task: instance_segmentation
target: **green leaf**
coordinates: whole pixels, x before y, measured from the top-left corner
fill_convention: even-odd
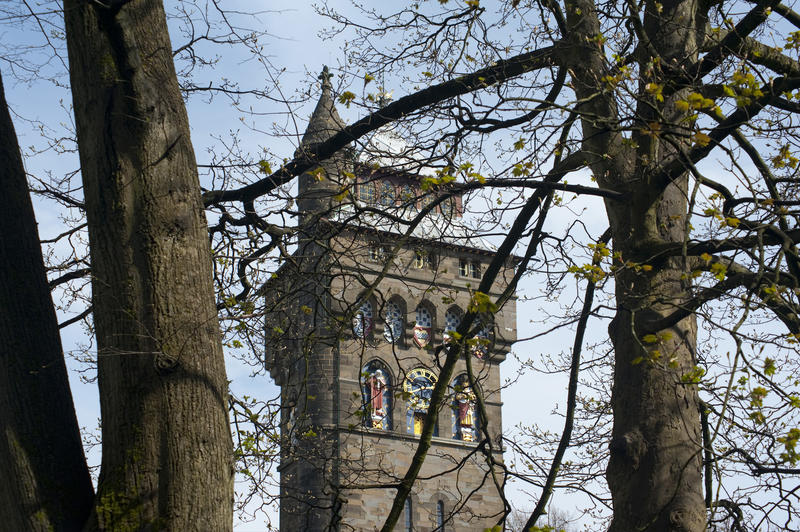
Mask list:
[[[351,103],[356,97],[354,93],[350,91],[345,91],[338,98],[339,102],[349,108]]]
[[[490,313],[494,314],[497,310],[497,305],[491,300],[490,295],[477,291],[473,293],[472,300],[470,304],[470,311],[480,313]]]

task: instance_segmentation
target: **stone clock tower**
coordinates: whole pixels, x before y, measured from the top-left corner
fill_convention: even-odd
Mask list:
[[[299,235],[296,253],[280,267],[267,289],[267,366],[282,392],[281,433],[282,437],[280,531],[378,531],[391,507],[396,486],[410,465],[444,356],[441,347],[451,341],[493,252],[491,246],[466,230],[461,197],[438,195],[419,186],[426,169],[412,169],[389,156],[403,149],[403,141],[389,130],[371,139],[365,149],[341,151],[299,180]],[[432,445],[396,530],[433,531],[480,531],[495,524],[504,510],[493,473],[481,442],[488,430],[495,452],[491,459],[500,463],[501,404],[499,367],[516,338],[515,302],[513,297],[500,311],[472,327],[469,358],[475,379],[468,379],[465,358],[458,362],[445,404],[440,411]],[[309,152],[344,126],[334,106],[329,78],[323,71],[321,95],[299,149]],[[503,291],[512,275],[511,262],[496,281],[492,297]],[[485,397],[487,420],[477,414],[473,384],[478,386]]]

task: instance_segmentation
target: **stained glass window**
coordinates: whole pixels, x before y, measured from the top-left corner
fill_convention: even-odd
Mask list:
[[[369,182],[361,182],[358,187],[358,199],[362,202],[369,205],[376,203],[376,193],[375,188],[373,183]]]
[[[404,326],[403,314],[400,305],[394,302],[388,302],[385,307],[384,334],[385,340],[390,343],[395,343],[402,337]]]
[[[409,398],[407,404],[407,431],[411,434],[420,435],[435,384],[437,379],[434,373],[425,368],[416,368],[408,373],[405,381],[403,385],[403,390]]]
[[[383,182],[380,187],[380,201],[381,205],[386,206],[394,206],[396,198],[395,197],[395,191],[394,187],[391,183],[387,182]]]
[[[428,309],[424,307],[418,307],[416,310],[416,321],[417,325],[424,327],[432,327],[432,318],[430,313]]]
[[[419,201],[420,205],[420,209],[424,209],[425,208],[431,204],[433,200],[433,197],[429,194],[426,193],[421,196]]]
[[[372,330],[373,321],[373,311],[371,302],[367,301],[360,307],[353,318],[353,331],[355,337],[362,338],[366,338]]]
[[[406,184],[401,189],[400,196],[400,200],[402,204],[413,211],[417,211],[416,198],[416,194],[414,190],[410,185]]]
[[[443,215],[448,218],[452,217],[454,210],[454,202],[453,198],[447,198],[440,203],[440,210]]]
[[[362,396],[364,404],[363,424],[367,427],[388,431],[392,429],[392,421],[391,417],[392,407],[392,401],[391,378],[387,369],[381,362],[376,360],[367,364],[362,370]]]
[[[430,343],[432,335],[432,318],[431,314],[427,308],[421,306],[416,309],[415,315],[414,336],[414,341],[417,346],[421,348],[425,348]]]
[[[476,397],[470,385],[467,374],[462,374],[453,381],[453,399],[452,403],[453,433],[453,438],[459,440],[473,442],[477,440],[478,434],[478,430],[476,406]]]
[[[480,319],[476,319],[475,324],[477,332],[471,341],[471,348],[473,355],[482,359],[487,355],[490,342],[490,331],[489,326],[483,323]]]
[[[445,314],[445,318],[444,337],[445,341],[449,341],[451,337],[450,333],[455,332],[460,324],[461,318],[461,314],[455,310],[448,310]]]

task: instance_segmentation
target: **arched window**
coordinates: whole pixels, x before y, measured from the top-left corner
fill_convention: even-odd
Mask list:
[[[436,532],[445,532],[444,504],[442,500],[438,500],[436,507]]]
[[[412,504],[410,496],[406,499],[404,507],[405,519],[405,528],[406,532],[413,532],[414,528],[413,527],[413,523]]]
[[[295,401],[291,401],[288,405],[285,427],[284,425],[285,432],[284,436],[288,436],[289,445],[287,445],[287,448],[297,445],[297,406]]]
[[[478,434],[478,419],[476,409],[476,397],[470,385],[467,374],[462,374],[453,381],[452,388],[453,400],[452,404],[453,416],[453,438],[459,440],[473,442],[477,440]]]
[[[404,323],[403,312],[399,304],[393,301],[389,301],[385,307],[384,332],[383,334],[386,341],[390,343],[396,343],[401,339],[404,328]]]
[[[416,368],[409,372],[403,385],[404,391],[408,398],[407,407],[407,430],[410,434],[419,435],[421,434],[424,419],[430,404],[431,395],[437,379],[435,374],[426,368]],[[436,435],[437,431],[433,433]]]
[[[388,370],[384,364],[377,360],[372,360],[362,370],[362,395],[364,406],[364,412],[363,423],[365,427],[389,431],[392,427],[392,389],[391,377]]]
[[[370,301],[366,301],[361,306],[353,318],[353,333],[356,338],[367,338],[372,330],[373,322],[373,308]]]
[[[395,205],[396,200],[394,187],[391,183],[387,182],[383,182],[380,187],[380,204],[384,206],[390,207]]]
[[[431,342],[432,334],[432,317],[430,311],[422,305],[416,308],[415,318],[416,320],[413,332],[414,338],[414,343],[420,348],[424,348]]]
[[[458,310],[454,309],[450,309],[445,313],[444,342],[450,341],[451,337],[450,333],[455,332],[460,324],[461,320],[461,314]]]

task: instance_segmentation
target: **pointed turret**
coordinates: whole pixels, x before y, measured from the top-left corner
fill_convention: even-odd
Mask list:
[[[324,172],[314,171],[300,175],[298,191],[298,207],[302,213],[301,224],[318,216],[324,216],[332,206],[333,198],[340,190],[339,183],[347,162],[344,149],[327,160],[319,162]],[[335,107],[332,92],[331,77],[333,76],[325,65],[319,77],[321,81],[321,94],[298,149],[298,154],[304,152],[312,156],[316,146],[329,139],[344,128],[344,124]]]
[[[327,140],[344,128],[344,123],[336,110],[332,95],[332,88],[331,79],[333,75],[329,71],[327,66],[324,66],[322,72],[319,77],[321,81],[321,94],[314,111],[311,116],[305,133],[301,142],[301,149],[311,147]]]

